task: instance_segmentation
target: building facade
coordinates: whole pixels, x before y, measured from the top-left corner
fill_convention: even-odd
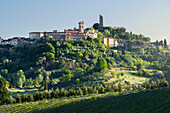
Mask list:
[[[0,44],[1,45],[10,45],[16,47],[21,47],[22,46],[31,44],[35,42],[37,40],[23,37],[13,37],[13,38],[5,40],[2,40]]]
[[[44,35],[44,33],[42,32],[32,32],[30,33],[29,34],[29,38],[32,39],[37,39],[38,38],[39,39],[43,37]]]
[[[111,47],[117,47],[118,45],[117,39],[116,41],[114,38],[110,37],[104,37],[104,44]]]
[[[33,32],[29,33],[30,40],[31,39],[39,39],[44,37],[47,38],[48,36],[52,36],[54,39],[59,40],[67,40],[72,39],[79,40],[81,39],[86,40],[88,35],[89,36],[90,36],[95,39],[96,37],[97,39],[97,33],[94,32],[94,30],[90,30],[86,33],[85,34],[84,27],[84,21],[82,21],[78,23],[79,25],[79,30],[64,30],[64,32],[60,32],[57,30],[52,31],[54,32]]]
[[[93,39],[97,38],[97,33],[95,33],[94,29],[91,28],[91,29],[87,31],[86,36],[87,34],[87,38],[89,36],[93,38]]]

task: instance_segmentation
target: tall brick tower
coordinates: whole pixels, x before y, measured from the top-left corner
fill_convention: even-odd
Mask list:
[[[84,33],[84,21],[80,22],[79,23],[79,29],[80,33]]]
[[[99,23],[102,28],[103,26],[103,16],[101,15],[99,15]]]

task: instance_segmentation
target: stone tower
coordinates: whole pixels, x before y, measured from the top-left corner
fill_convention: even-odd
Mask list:
[[[99,15],[99,23],[102,28],[103,26],[103,16],[101,15]]]
[[[80,33],[84,33],[84,21],[80,22],[79,23],[79,29]]]

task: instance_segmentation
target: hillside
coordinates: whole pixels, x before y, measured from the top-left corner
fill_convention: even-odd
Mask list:
[[[58,98],[67,97],[75,95],[99,94],[103,94],[109,92],[136,91],[134,90],[153,89],[163,87],[167,87],[168,83],[166,79],[170,67],[170,63],[169,52],[165,52],[163,47],[151,48],[141,48],[133,50],[128,50],[122,47],[112,48],[102,43],[103,36],[105,36],[104,30],[101,34],[103,34],[102,38],[98,37],[94,42],[90,36],[85,40],[80,39],[79,41],[75,40],[56,40],[51,36],[37,40],[37,42],[33,44],[28,46],[16,47],[11,48],[7,46],[3,46],[0,50],[0,82],[5,83],[4,86],[0,86],[4,93],[7,93],[0,100],[0,104],[7,103],[14,103],[27,102],[41,100],[47,98]],[[8,90],[12,94],[8,96]],[[37,99],[36,95],[40,95]],[[117,30],[113,33],[119,32]],[[8,87],[7,89],[3,87]]]
[[[25,102],[21,104],[2,105],[0,106],[0,110],[2,113],[9,112],[9,113],[16,112],[32,112],[51,113],[55,112],[72,113],[83,113],[102,112],[106,112],[111,113],[109,112],[118,113],[142,112],[157,113],[155,112],[164,113],[168,113],[170,110],[170,87],[165,88],[150,90],[146,90],[138,92],[139,93],[122,94],[116,97],[114,92],[113,94],[97,95],[81,96],[66,98],[56,99],[46,100],[34,102],[25,103]]]

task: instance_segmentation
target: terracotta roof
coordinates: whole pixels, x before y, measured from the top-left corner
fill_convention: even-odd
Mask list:
[[[31,32],[28,34],[39,34],[44,32]]]
[[[63,31],[67,34],[68,33],[79,33],[79,31],[75,30],[65,30]]]

